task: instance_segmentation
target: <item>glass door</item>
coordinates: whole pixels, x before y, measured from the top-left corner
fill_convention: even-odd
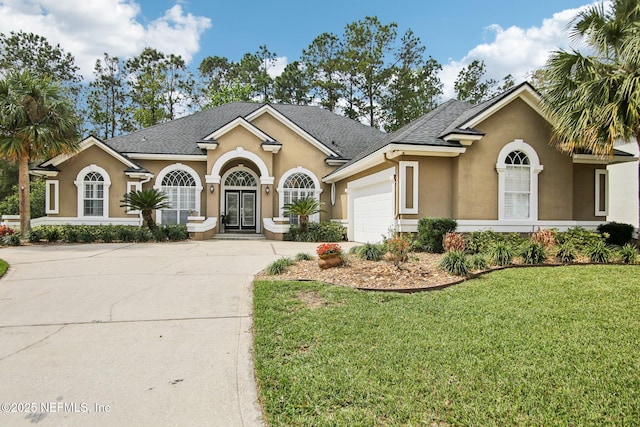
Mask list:
[[[226,220],[225,229],[230,230],[255,230],[256,222],[256,192],[252,190],[225,190],[225,197]]]
[[[225,191],[225,203],[226,207],[225,228],[228,229],[238,229],[240,226],[240,220],[239,216],[240,212],[240,191]]]
[[[242,191],[242,201],[241,228],[246,229],[251,229],[255,228],[255,211],[256,206],[255,201],[256,195],[254,191]]]

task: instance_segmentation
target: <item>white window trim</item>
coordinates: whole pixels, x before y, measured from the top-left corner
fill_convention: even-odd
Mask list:
[[[59,180],[45,180],[45,214],[59,214]],[[51,205],[51,189],[53,186],[53,208]]]
[[[126,189],[127,194],[133,191],[138,191],[142,190],[142,182],[136,181],[128,181],[126,185],[127,185]],[[141,211],[137,210],[134,210],[127,208],[126,213],[128,214],[135,215],[139,215]]]
[[[399,214],[418,214],[418,205],[419,165],[419,161],[399,161],[399,174],[400,180],[399,184],[400,200],[400,205]],[[413,180],[413,189],[412,193],[413,207],[409,208],[407,205],[407,168],[413,168],[412,176]]]
[[[595,169],[595,216],[607,216],[608,214],[609,201],[608,180],[608,170],[600,169]],[[605,203],[604,210],[600,209],[600,195],[602,190],[600,186],[600,178],[603,174],[605,177],[605,185],[604,192],[605,196],[604,205]]]
[[[284,212],[284,193],[285,191],[284,184],[288,178],[292,175],[296,173],[303,173],[309,176],[312,180],[314,184],[314,196],[319,202],[320,198],[320,195],[323,191],[320,184],[320,181],[314,173],[307,169],[300,166],[296,166],[298,167],[290,169],[283,174],[280,179],[278,186],[276,190],[279,196],[279,216],[284,217],[283,210]],[[319,222],[319,214],[315,214],[310,217],[309,220],[311,222]]]
[[[180,170],[189,173],[194,179],[196,184],[195,189],[196,189],[195,200],[195,210],[201,213],[201,194],[203,189],[202,182],[198,173],[192,168],[186,165],[180,163],[176,163],[167,166],[160,171],[157,176],[153,188],[162,191],[162,181],[167,174],[175,170]],[[156,210],[156,216],[158,224],[162,224],[162,210]]]
[[[521,221],[538,221],[538,174],[543,171],[544,167],[540,162],[538,155],[534,148],[521,139],[516,139],[503,147],[498,156],[498,160],[496,164],[496,169],[498,173],[498,220]],[[509,218],[505,216],[505,200],[506,178],[507,165],[505,161],[508,155],[514,151],[521,151],[525,153],[529,159],[530,173],[530,208],[529,217],[519,219]]]
[[[80,218],[109,218],[109,191],[111,184],[110,177],[106,170],[94,164],[92,164],[82,169],[77,175],[76,179],[74,182],[77,188],[77,216]],[[92,172],[96,172],[102,175],[103,179],[103,216],[85,216],[84,211],[84,180],[86,175]]]

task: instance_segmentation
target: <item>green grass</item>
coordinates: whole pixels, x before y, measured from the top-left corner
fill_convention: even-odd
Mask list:
[[[9,266],[7,262],[1,259],[0,260],[0,277],[1,277],[5,274],[8,269]]]
[[[504,270],[441,291],[413,294],[372,293],[308,282],[255,282],[255,356],[259,387],[268,423],[272,426],[340,426],[457,425],[493,426],[640,425],[640,271],[634,266],[574,266],[566,267]]]

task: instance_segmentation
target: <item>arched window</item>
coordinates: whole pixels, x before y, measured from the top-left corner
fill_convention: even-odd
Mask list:
[[[290,203],[292,203],[297,200],[309,197],[316,197],[316,186],[313,179],[308,175],[302,172],[297,172],[288,176],[285,180],[282,187],[283,205]],[[294,215],[290,215],[290,224],[298,224],[298,217]],[[311,220],[316,220],[313,216]]]
[[[233,172],[226,178],[225,182],[225,186],[230,187],[257,187],[257,182],[255,178],[252,174],[245,170],[238,170]]]
[[[506,168],[505,191],[505,218],[521,219],[530,217],[530,199],[531,189],[530,164],[529,159],[526,154],[517,150],[508,154],[505,160]]]
[[[104,178],[99,172],[88,172],[83,179],[83,216],[96,216],[100,217],[104,216],[104,203],[105,199],[104,194]]]
[[[172,170],[165,175],[161,182],[161,189],[168,197],[171,208],[162,210],[162,224],[186,224],[190,211],[196,209],[196,183],[194,177],[185,170]]]
[[[538,220],[538,175],[543,169],[536,152],[533,147],[521,140],[516,140],[504,146],[500,153],[496,166],[499,176],[499,207],[498,211],[499,220]]]

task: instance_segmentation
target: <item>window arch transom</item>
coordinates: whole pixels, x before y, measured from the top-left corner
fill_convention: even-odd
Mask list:
[[[257,183],[256,179],[252,174],[245,170],[238,170],[233,172],[226,178],[225,182],[225,186],[232,187],[256,187]]]

